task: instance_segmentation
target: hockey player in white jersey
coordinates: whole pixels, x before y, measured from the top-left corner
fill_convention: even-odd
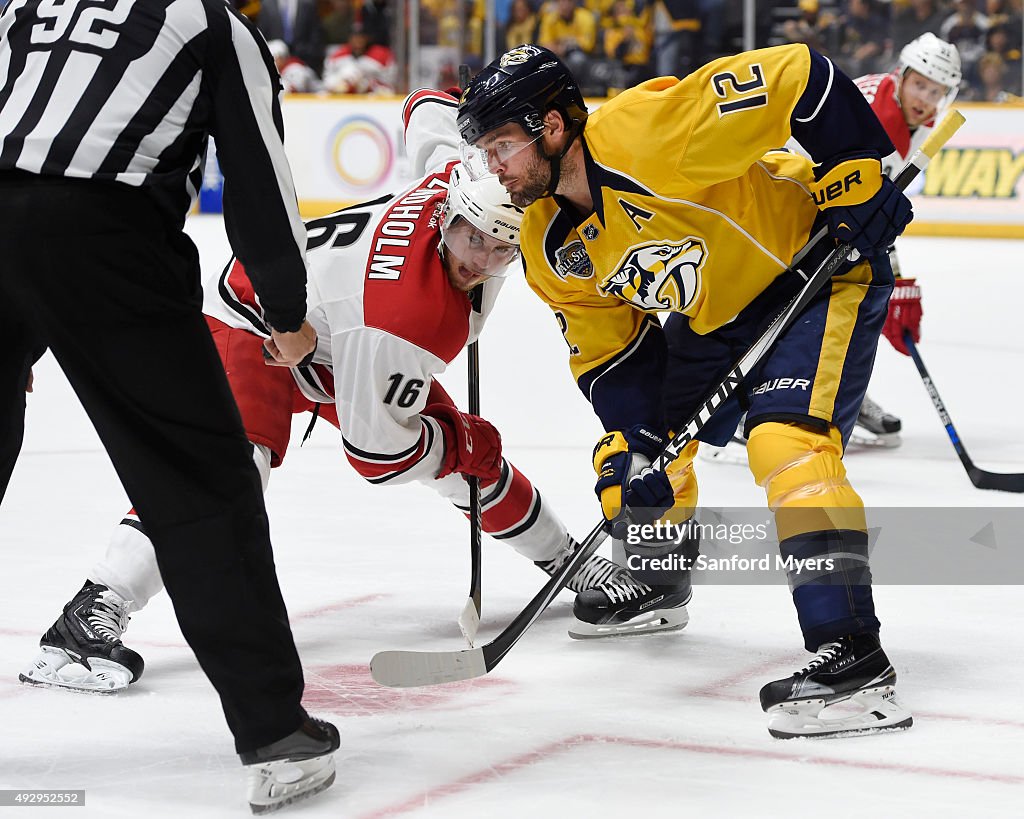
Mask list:
[[[499,432],[483,418],[459,411],[435,379],[482,330],[509,267],[517,261],[521,213],[495,178],[475,182],[459,172],[455,98],[437,91],[418,91],[407,97],[403,109],[409,158],[421,178],[403,191],[307,222],[308,318],[317,333],[317,346],[309,361],[294,369],[266,366],[263,347],[270,333],[249,279],[236,259],[205,287],[204,310],[242,416],[265,488],[271,469],[281,464],[287,451],[293,412],[311,411],[341,429],[346,457],[359,474],[374,485],[422,482],[466,512],[469,495],[465,474],[480,478],[483,531],[504,542],[551,574],[576,546],[565,527],[528,479],[503,457]],[[40,642],[40,654],[20,678],[23,682],[104,693],[120,691],[143,674],[143,659],[120,641],[131,613],[139,610],[163,587],[153,550],[136,516],[130,513],[116,529],[104,558],[89,571],[87,580]],[[581,569],[568,587],[576,592],[602,585],[624,594],[642,592],[626,571],[595,555]],[[482,287],[479,311],[472,308],[468,293]]]

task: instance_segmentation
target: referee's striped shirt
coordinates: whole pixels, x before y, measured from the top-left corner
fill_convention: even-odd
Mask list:
[[[11,171],[114,182],[145,189],[179,228],[199,188],[208,134],[215,137],[225,178],[224,205],[227,232],[233,248],[256,286],[271,324],[278,330],[295,330],[305,315],[305,231],[298,214],[294,187],[283,148],[283,125],[278,98],[279,78],[266,44],[253,25],[222,0],[11,0],[0,16],[0,174]]]

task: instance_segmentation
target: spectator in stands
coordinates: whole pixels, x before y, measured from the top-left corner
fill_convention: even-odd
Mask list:
[[[654,0],[653,9],[655,72],[660,76],[668,76],[685,77],[699,65],[696,54],[699,48],[701,22],[698,0]]]
[[[361,23],[353,23],[348,42],[333,51],[328,57],[324,67],[323,85],[329,92],[353,94],[386,94],[395,92],[395,67],[392,52],[388,47],[371,43],[371,37]]]
[[[420,44],[429,43],[456,49],[468,65],[479,65],[483,47],[483,32],[486,7],[483,0],[422,0],[420,8]]]
[[[329,49],[347,42],[349,38],[354,17],[353,0],[327,0],[329,10],[322,18],[322,27],[325,42]]]
[[[552,0],[550,7],[542,12],[538,37],[539,44],[551,50],[567,64],[571,72],[578,77],[586,76],[589,57],[593,54],[596,43],[597,27],[594,15],[588,10],[580,6],[576,0]]]
[[[520,44],[536,42],[538,28],[538,18],[530,0],[513,0],[510,15],[510,19],[505,32],[506,50],[511,49]]]
[[[1012,80],[1007,64],[1000,55],[994,52],[987,52],[980,58],[977,68],[980,86],[972,88],[969,97],[972,101],[996,103],[1015,102],[1021,102],[1020,97],[1008,89]]]
[[[323,64],[324,48],[323,33],[316,0],[261,0],[256,22],[258,27],[266,40],[282,40],[288,46],[290,53],[319,73]]]
[[[897,7],[894,2],[892,15],[891,36],[894,53],[898,54],[905,45],[926,33],[938,34],[942,24],[948,15],[948,9],[935,0],[909,0],[908,4]]]
[[[834,14],[821,11],[819,0],[799,0],[798,7],[801,12],[801,17],[787,20],[783,23],[782,33],[788,43],[803,43],[820,52],[827,53],[829,42],[828,33],[836,21]]]
[[[697,0],[701,30],[701,35],[699,39],[700,48],[699,63],[701,65],[710,59],[723,55],[725,25],[727,8],[727,0]]]
[[[844,71],[851,76],[859,76],[873,73],[877,71],[888,40],[888,21],[876,10],[873,0],[848,0],[845,10],[841,15],[837,27],[838,48],[834,54]]]
[[[955,12],[947,18],[940,28],[939,37],[957,46],[964,64],[966,74],[971,75],[985,49],[985,35],[989,26],[989,20],[987,16],[978,11],[975,0],[954,0]]]
[[[1020,48],[1022,43],[1022,6],[1024,0],[986,0],[985,7],[985,14],[989,19],[990,27],[999,24],[1006,24],[1011,36],[1012,47]]]
[[[633,86],[651,76],[650,61],[653,32],[650,9],[642,0],[614,0],[608,24],[602,26],[604,33],[604,51],[607,57],[617,60],[622,66],[621,82],[617,85],[620,89]]]
[[[978,10],[976,0],[953,0],[954,11],[942,24],[938,33],[941,38],[950,41],[948,34],[955,30],[963,30],[983,33],[989,27],[989,18]]]
[[[389,0],[354,0],[354,21],[358,21],[369,36],[371,45],[381,45],[390,48],[391,44],[391,10],[389,6]]]
[[[1022,53],[1021,44],[1021,20],[1019,16],[1014,19],[1000,15],[989,19],[993,21],[986,34],[986,53],[982,59],[989,54],[999,55],[1004,64],[1005,74],[1003,83],[1007,91],[1017,96],[1022,93],[1021,81],[1022,77],[1021,68]]]
[[[320,79],[316,73],[301,60],[296,57],[291,56],[287,44],[280,40],[270,40],[268,45],[281,79],[283,93],[287,94],[298,93],[316,93],[322,89]]]

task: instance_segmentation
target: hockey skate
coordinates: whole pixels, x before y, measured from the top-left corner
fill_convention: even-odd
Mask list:
[[[621,575],[578,594],[573,609],[575,619],[569,630],[569,635],[575,639],[584,639],[652,633],[658,631],[672,631],[684,628],[689,620],[686,607],[693,595],[689,583],[681,586],[649,586],[634,579],[621,567]]]
[[[275,811],[295,802],[309,798],[327,789],[335,781],[336,769],[332,753],[340,747],[340,734],[333,724],[319,719],[307,718],[299,728],[287,737],[253,751],[239,754],[248,774],[248,786],[247,797],[253,814],[262,814]]]
[[[901,419],[887,412],[869,397],[865,396],[859,411],[854,430],[851,435],[850,443],[865,447],[895,448],[901,446]]]
[[[760,691],[761,708],[769,715],[768,731],[774,737],[784,739],[800,737],[831,737],[909,728],[913,723],[913,717],[901,704],[895,693],[896,673],[881,647],[876,634],[863,634],[843,637],[820,647],[817,655],[805,668],[789,677],[766,684]],[[861,711],[849,715],[821,714],[823,710],[841,703],[856,706]]]
[[[19,675],[19,680],[29,684],[62,688],[87,693],[117,693],[139,679],[143,673],[144,663],[140,655],[123,645],[120,638],[129,623],[128,608],[130,604],[105,586],[86,581],[85,585],[65,607],[62,614],[40,640],[40,652],[29,669]]]

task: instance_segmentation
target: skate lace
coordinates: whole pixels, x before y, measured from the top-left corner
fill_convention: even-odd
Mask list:
[[[863,401],[860,410],[860,414],[868,418],[881,421],[886,414],[882,407],[866,396]]]
[[[117,642],[127,627],[130,619],[127,609],[129,604],[114,593],[108,590],[102,593],[97,597],[87,615],[86,619],[95,633],[101,636],[106,642]]]
[[[805,668],[798,672],[798,676],[805,676],[824,665],[834,660],[840,654],[843,649],[843,644],[840,642],[830,642],[820,647],[817,656],[813,658]]]
[[[617,581],[620,574],[625,574],[619,566],[600,556],[593,556],[580,568],[570,584],[573,589],[579,591],[594,588],[601,584]]]
[[[626,602],[642,597],[651,591],[650,587],[633,579],[623,571],[621,576],[609,582],[599,584],[596,588],[604,592],[612,603]]]
[[[605,558],[595,555],[589,558],[568,581],[567,586],[571,591],[578,592],[595,588],[600,584],[618,581],[621,574],[628,580],[628,576],[623,569]],[[536,562],[548,575],[554,575],[571,556],[578,544],[571,542],[570,547],[562,551],[550,560]]]

